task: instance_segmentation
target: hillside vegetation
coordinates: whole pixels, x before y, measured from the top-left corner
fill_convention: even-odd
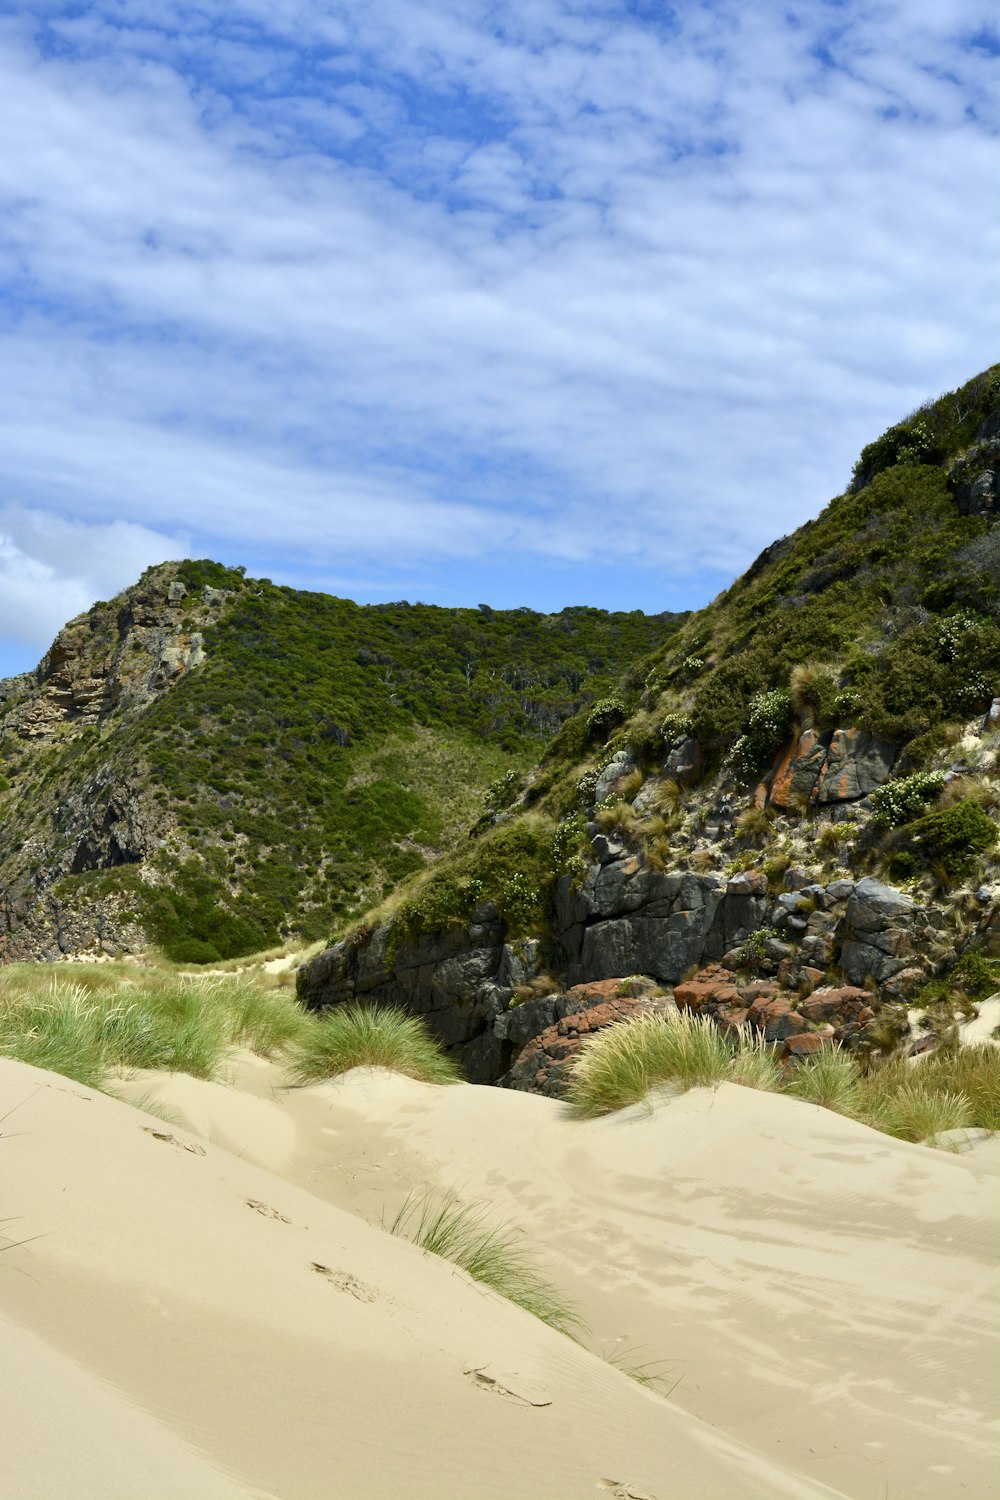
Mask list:
[[[240,570],[205,561],[161,565],[116,600],[96,605],[62,632],[36,673],[0,685],[0,908],[8,958],[105,947],[113,952],[157,942],[174,960],[211,962],[295,937],[323,936],[447,848],[483,811],[487,794],[501,802],[562,721],[608,689],[627,663],[668,639],[679,618],[576,608],[545,616],[528,610],[448,609],[402,603],[374,607],[245,578]]]
[[[494,902],[514,934],[544,931],[555,881],[592,860],[591,837],[602,831],[654,869],[736,870],[762,867],[773,882],[795,861],[819,878],[846,868],[947,887],[988,874],[997,830],[992,814],[1000,789],[991,774],[996,754],[990,735],[965,744],[962,728],[985,714],[1000,691],[1000,532],[997,528],[997,476],[1000,471],[1000,366],[925,405],[863,449],[848,487],[814,520],[770,546],[731,588],[622,674],[611,692],[562,723],[512,807],[481,823],[480,837],[364,919],[364,932],[378,921],[392,921],[395,942],[467,922],[484,898]],[[866,731],[891,748],[894,778],[881,792],[833,810],[793,797],[775,806],[768,797],[774,758],[806,731]],[[622,773],[600,797],[604,769],[618,765]]]

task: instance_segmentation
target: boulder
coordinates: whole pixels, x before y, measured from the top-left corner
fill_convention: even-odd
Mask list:
[[[768,801],[780,808],[786,808],[803,799],[822,806],[859,800],[887,781],[898,752],[896,747],[867,731],[850,728],[821,732],[805,729],[779,757],[771,774]]]

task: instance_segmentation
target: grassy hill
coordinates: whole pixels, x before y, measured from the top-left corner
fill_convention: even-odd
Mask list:
[[[63,630],[36,672],[0,684],[0,931],[8,958],[157,941],[174,959],[209,961],[263,948],[288,937],[323,937],[450,846],[481,814],[488,789],[498,804],[562,722],[609,688],[628,662],[668,639],[683,617],[576,608],[545,616],[528,610],[448,609],[403,603],[369,606],[274,585],[209,561],[155,567],[115,601],[98,604]]]

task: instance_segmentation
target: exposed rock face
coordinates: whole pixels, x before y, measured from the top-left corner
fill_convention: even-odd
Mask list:
[[[29,793],[9,800],[0,819],[0,836],[3,840],[3,881],[0,887],[0,960],[47,959],[78,951],[120,952],[146,946],[147,940],[119,898],[107,900],[81,889],[70,902],[59,893],[63,877],[146,861],[169,826],[164,810],[126,761],[102,756],[103,730],[160,697],[204,659],[203,630],[218,618],[230,595],[206,587],[194,598],[167,566],[151,570],[140,583],[111,602],[97,605],[65,626],[35,671],[0,682],[0,731],[6,752],[18,763],[19,776],[30,784],[34,766],[45,766],[45,756],[85,736],[91,754],[77,780],[62,783],[61,800],[37,806]]]
[[[839,954],[839,963],[849,981],[859,985],[869,978],[882,988],[905,970],[916,968],[918,976],[923,977],[916,961],[929,943],[939,936],[945,925],[942,915],[928,913],[903,893],[872,878],[865,878],[856,884],[848,902]]]
[[[857,800],[867,795],[887,780],[897,756],[897,748],[866,731],[851,728],[818,733],[811,729],[804,730],[781,757],[772,775],[768,799],[775,807],[786,808],[799,798],[816,805],[826,805]]]
[[[541,1026],[542,1012],[537,1009],[533,1015],[518,1015],[527,1006],[519,1006],[498,1019],[495,1030],[520,1047],[509,1070],[499,1081],[501,1086],[560,1098],[565,1091],[571,1066],[585,1038],[618,1021],[629,1019],[643,1012],[655,1013],[671,1003],[656,993],[656,987],[641,979],[628,981],[608,980],[575,987],[563,995],[545,997],[553,1018],[549,1024]]]
[[[948,478],[959,511],[965,515],[993,515],[998,509],[998,481],[1000,477],[1000,438],[995,433],[974,445],[951,469]]]
[[[481,906],[470,929],[421,938],[390,955],[388,929],[379,929],[352,945],[341,942],[300,970],[299,996],[314,1009],[356,998],[397,1004],[425,1017],[435,1034],[462,1062],[473,1081],[494,1082],[507,1072],[509,1086],[524,1087],[530,1079],[555,1094],[583,1029],[574,1018],[597,1005],[606,1008],[585,1023],[588,1032],[622,1015],[618,1001],[644,998],[635,975],[672,989],[677,1005],[711,1015],[725,1028],[749,1024],[791,1055],[808,1052],[813,1044],[791,1047],[795,1038],[827,1027],[823,1034],[852,1046],[873,1016],[864,983],[878,985],[888,997],[904,997],[934,972],[927,948],[947,927],[942,913],[919,906],[902,893],[871,879],[811,885],[770,897],[764,876],[751,871],[728,880],[715,874],[655,873],[620,851],[591,866],[579,889],[566,877],[556,886],[549,946],[508,942],[505,925],[493,906]],[[565,990],[510,1007],[516,989],[539,970],[545,966],[564,977]],[[849,984],[821,987],[830,967],[839,967]],[[757,979],[739,975],[752,963],[763,971]]]
[[[155,579],[135,587],[117,604],[98,606],[73,620],[61,630],[34,674],[23,674],[0,685],[0,692],[12,705],[5,722],[5,731],[29,740],[51,737],[62,725],[81,727],[100,723],[119,708],[139,707],[163,693],[204,657],[201,630],[182,630],[186,607],[192,609],[183,584]],[[195,601],[200,625],[212,617],[225,596],[206,598]]]
[[[493,1027],[514,993],[514,984],[501,985],[501,977],[509,977],[519,957],[511,947],[505,955],[505,926],[493,905],[487,902],[476,910],[468,930],[454,930],[390,950],[390,930],[382,926],[361,943],[339,943],[299,970],[298,995],[308,1007],[317,1009],[355,999],[398,1005],[425,1018],[434,1034],[450,1049],[459,1053],[471,1081],[494,1081],[507,1068],[512,1048],[506,1038],[495,1036]]]
[[[642,866],[636,857],[630,856],[592,867],[578,891],[567,876],[558,883],[555,898],[555,928],[569,984],[641,973],[672,985],[690,968],[708,958],[720,958],[762,926],[766,909],[766,882],[760,877],[739,876],[729,881],[715,874],[657,873]]]

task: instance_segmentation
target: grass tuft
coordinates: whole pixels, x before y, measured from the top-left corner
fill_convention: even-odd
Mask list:
[[[856,1065],[848,1055],[837,1050],[819,1052],[815,1060],[799,1065],[786,1090],[795,1097],[848,1116],[854,1117],[860,1112],[862,1095],[861,1083]]]
[[[473,1204],[462,1204],[452,1192],[436,1198],[427,1191],[422,1195],[409,1195],[389,1227],[391,1233],[407,1238],[419,1247],[454,1263],[476,1280],[569,1337],[576,1338],[584,1325],[570,1302],[535,1269],[515,1227],[489,1225],[486,1208]]]
[[[612,1025],[584,1041],[574,1063],[566,1100],[583,1116],[599,1116],[641,1101],[653,1087],[668,1083],[686,1089],[729,1081],[770,1088],[771,1073],[761,1042],[741,1037],[735,1048],[711,1020],[684,1013],[667,1012],[659,1015],[645,1015]]]
[[[461,1081],[461,1074],[455,1063],[444,1055],[439,1044],[430,1035],[423,1021],[395,1007],[366,1005],[352,1001],[322,1014],[308,1035],[292,1050],[289,1069],[297,1082],[305,1084],[333,1077],[357,1067],[383,1067],[425,1082],[445,1084]]]
[[[161,966],[91,965],[26,965],[6,965],[0,978],[0,1054],[67,1076],[92,1087],[103,1088],[115,1073],[136,1069],[168,1069],[210,1079],[232,1047],[243,1044],[269,1056],[305,1035],[314,1022],[286,993],[251,976],[188,977]]]
[[[883,1098],[877,1111],[871,1116],[871,1122],[886,1133],[908,1141],[923,1142],[933,1145],[942,1132],[954,1129],[969,1128],[973,1123],[974,1108],[966,1095],[957,1091],[934,1086],[921,1078],[911,1083],[905,1084]]]

